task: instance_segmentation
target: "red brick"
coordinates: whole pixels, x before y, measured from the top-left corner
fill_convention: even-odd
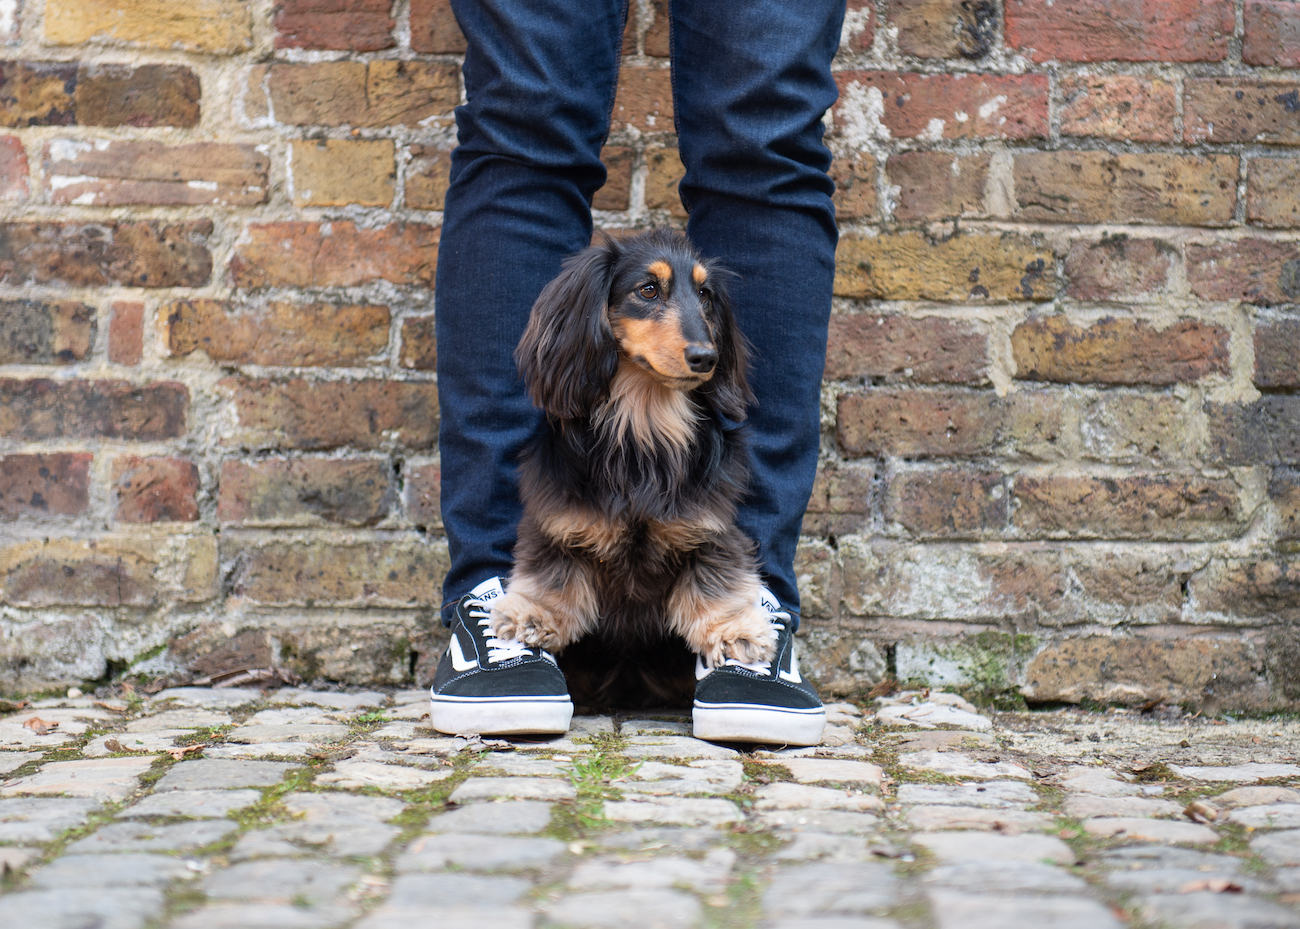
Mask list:
[[[1292,228],[1300,226],[1300,159],[1272,158],[1252,158],[1248,164],[1247,195],[1247,218],[1250,222],[1269,227]]]
[[[89,500],[89,471],[93,456],[89,453],[58,453],[54,454],[16,454],[0,457],[0,519],[39,518],[54,516],[75,516],[86,511]]]
[[[1125,234],[1103,235],[1099,241],[1076,240],[1072,242],[1065,263],[1068,295],[1080,300],[1141,299],[1161,294],[1168,287],[1171,270],[1178,259],[1176,247],[1160,239],[1132,238]]]
[[[224,439],[224,443],[266,448],[328,449],[351,445],[360,448],[380,448],[396,443],[417,450],[436,446],[438,429],[437,389],[434,383],[381,380],[364,380],[315,382],[302,379],[278,380],[251,378],[226,378],[218,386],[232,400],[237,423],[234,433]]]
[[[875,3],[871,0],[847,0],[847,6],[841,48],[853,52],[868,52],[873,45],[875,25]],[[647,34],[647,54],[652,54],[649,50],[649,38]]]
[[[112,304],[109,326],[108,345],[108,358],[111,363],[126,365],[139,365],[143,351],[143,323],[144,307],[142,303],[117,301]]]
[[[621,67],[617,86],[612,119],[612,131],[629,126],[645,131],[674,131],[674,117],[670,71],[663,68],[632,67]]]
[[[328,223],[284,222],[249,225],[230,262],[231,276],[236,286],[250,288],[282,286],[299,287],[352,286],[383,279],[395,284],[433,285],[440,228],[416,223],[397,224],[367,229],[350,222],[339,221]]]
[[[210,536],[175,537],[162,544],[154,538],[123,538],[110,536],[90,539],[53,539],[23,543],[0,550],[0,602],[23,607],[74,606],[149,607],[166,602],[202,602],[216,596],[216,541]]]
[[[142,65],[138,67],[107,64],[82,65],[77,72],[74,99],[76,125],[149,127],[154,126],[192,127],[198,124],[200,116],[200,82],[192,69],[177,65]],[[36,123],[17,122],[13,125],[31,125]],[[0,87],[0,101],[5,93]]]
[[[427,528],[442,528],[440,505],[440,463],[432,463],[416,466],[408,466],[404,473],[403,497],[408,518],[413,524]]]
[[[189,459],[169,457],[120,457],[114,460],[112,479],[117,505],[113,519],[126,523],[191,522],[199,519],[199,511],[196,498],[199,488],[198,467]]]
[[[1138,384],[1165,386],[1177,383],[1193,383],[1210,374],[1229,374],[1229,332],[1222,327],[1187,318],[1161,330],[1142,320],[1107,317],[1084,328],[1070,321],[1064,314],[1032,318],[1019,324],[1012,334],[1011,344],[1017,379],[1071,383]]]
[[[97,331],[96,312],[94,308],[82,303],[68,302],[49,303],[31,300],[0,301],[0,364],[68,364],[85,360],[94,343]]]
[[[1034,61],[1159,61],[1163,62],[1218,61],[1225,59],[1235,23],[1232,0],[1032,0],[1005,0],[1005,34],[1008,47],[1031,50]]]
[[[1300,244],[1255,238],[1244,238],[1236,241],[1210,244],[1189,244],[1186,249],[1187,259],[1187,278],[1193,292],[1198,298],[1214,301],[1242,301],[1258,304],[1274,304],[1300,301]]]
[[[1300,84],[1295,81],[1264,81],[1228,78],[1190,78],[1185,81],[1184,120],[1184,139],[1190,142],[1254,142],[1288,145],[1300,145]]]
[[[14,136],[0,136],[0,202],[21,202],[27,198],[29,191],[29,166],[22,140]]]
[[[891,155],[886,163],[890,183],[899,188],[894,213],[895,219],[905,222],[985,215],[985,197],[990,159],[988,154],[964,155],[946,152],[912,151]]]
[[[819,469],[815,479],[801,529],[803,535],[829,536],[859,532],[869,523],[873,496],[872,487],[875,477],[874,467],[842,463],[835,467]]]
[[[458,68],[454,65],[431,62],[378,59],[367,63],[359,61],[332,61],[308,63],[277,63],[270,65],[265,77],[275,118],[280,124],[291,125],[382,127],[401,124],[417,125],[432,117],[447,116],[460,100]],[[251,107],[257,112],[263,105],[255,97]],[[264,76],[259,70],[253,74],[259,86]]]
[[[900,380],[922,383],[955,383],[979,385],[987,382],[988,354],[987,337],[969,323],[938,317],[913,318],[872,313],[832,314],[824,377],[832,380],[863,377],[871,379]]]
[[[1238,157],[1226,155],[1203,156],[1159,153],[1127,153],[1056,151],[1017,153],[1014,157],[1015,196],[1018,203],[1017,216],[1025,219],[1055,222],[1145,222],[1186,225],[1222,225],[1230,223],[1235,209]]]
[[[890,137],[935,140],[942,138],[1025,139],[1046,137],[1048,130],[1048,80],[1046,75],[926,74],[873,71],[846,71],[835,73],[841,96],[834,109],[835,131],[854,141],[860,136],[879,137],[878,125],[883,125]]]
[[[370,305],[299,304],[276,300],[260,307],[227,301],[201,298],[170,303],[159,312],[169,353],[179,358],[201,349],[217,364],[245,364],[299,366],[340,366],[359,365],[388,348],[389,308]]]
[[[1300,539],[1300,472],[1292,468],[1281,467],[1273,470],[1268,489],[1269,496],[1278,521],[1278,539],[1292,541]]]
[[[1049,300],[1055,295],[1058,286],[1052,250],[1018,234],[960,234],[939,240],[914,231],[872,236],[846,234],[840,237],[837,253],[835,292],[837,296],[873,299],[961,301],[984,300]]]
[[[669,5],[669,0],[650,0],[651,21],[644,35],[644,47],[646,56],[665,58],[670,57],[671,23]],[[634,7],[629,7],[628,26],[631,30],[635,25],[636,13]],[[633,47],[625,43],[624,54],[631,54]],[[849,0],[850,9],[861,0]]]
[[[131,441],[158,441],[183,436],[189,404],[189,390],[184,384],[167,382],[139,385],[117,380],[96,380],[0,379],[0,436],[29,441],[76,437],[121,439]]]
[[[996,38],[999,16],[992,0],[888,0],[888,20],[897,30],[897,46],[903,54],[921,58],[957,58],[975,60],[986,57]]]
[[[633,163],[633,150],[627,147],[617,146],[607,146],[602,150],[601,157],[607,172],[605,184],[595,193],[592,205],[594,209],[620,211],[629,209]]]
[[[1064,428],[1064,414],[1059,398],[1046,392],[1019,392],[1001,398],[991,392],[952,390],[897,390],[875,389],[860,393],[844,394],[839,397],[837,415],[837,437],[842,450],[849,456],[890,455],[907,458],[964,457],[995,455],[1053,459],[1061,454],[1057,445]]]
[[[449,0],[410,0],[410,14],[411,46],[414,51],[435,54],[463,54],[467,48],[465,39],[454,17]]]
[[[1210,449],[1206,457],[1211,463],[1232,465],[1287,464],[1300,462],[1300,395],[1266,395],[1251,403],[1206,403]]]
[[[392,506],[394,494],[391,469],[387,461],[375,459],[265,459],[251,462],[227,461],[222,465],[217,507],[217,522],[250,527],[337,525],[372,526],[383,520]]]
[[[1209,479],[1194,475],[1128,475],[1116,478],[1058,475],[1039,477],[1016,476],[1014,483],[1015,507],[1012,519],[1015,526],[1035,538],[1110,538],[1115,539],[1200,540],[1233,537],[1244,529],[1244,519],[1235,482],[1229,478]]]
[[[1174,85],[1166,80],[1125,75],[1064,75],[1059,83],[1063,102],[1061,113],[1061,133],[1066,136],[1087,137],[1153,142],[1170,142],[1174,140],[1174,120],[1176,112],[1176,94]]]
[[[967,469],[909,470],[890,477],[884,504],[884,517],[887,522],[896,523],[915,536],[937,538],[978,538],[998,533],[1007,526],[1009,496],[1004,485],[1004,477],[1000,472]]]
[[[877,206],[876,179],[876,159],[870,152],[858,152],[846,157],[837,157],[832,163],[829,174],[835,185],[833,200],[837,219],[868,219],[875,218]]]
[[[1254,335],[1255,366],[1254,383],[1259,388],[1300,388],[1300,316],[1291,316],[1260,319],[1256,324]]]
[[[133,204],[249,206],[265,202],[268,192],[269,156],[257,152],[254,146],[213,143],[170,145],[155,142],[115,141],[84,142],[62,138],[45,144],[43,183],[51,203],[108,206]]]
[[[420,370],[436,370],[437,361],[435,319],[432,315],[409,317],[403,320],[402,326],[399,364],[404,368]]]
[[[438,606],[441,602],[440,587],[447,567],[445,550],[418,540],[385,540],[356,543],[303,542],[299,543],[278,542],[262,545],[233,542],[229,553],[236,567],[230,578],[232,595],[253,603],[287,606],[383,607],[398,608]]]
[[[38,284],[66,284],[72,286],[98,286],[115,284],[136,287],[201,286],[209,281],[212,265],[206,242],[213,228],[210,220],[168,224],[156,221],[91,224],[75,223],[0,223],[0,281],[9,285]]]
[[[297,48],[372,51],[391,47],[396,44],[392,32],[395,22],[389,15],[393,0],[280,0],[276,8],[274,22],[276,31],[275,44],[276,48]]]
[[[449,182],[451,149],[442,146],[415,144],[410,146],[410,159],[408,163],[405,190],[406,206],[416,209],[442,211]]]
[[[1242,47],[1242,59],[1246,64],[1294,68],[1300,67],[1300,6],[1293,0],[1246,0],[1244,7],[1244,37]]]

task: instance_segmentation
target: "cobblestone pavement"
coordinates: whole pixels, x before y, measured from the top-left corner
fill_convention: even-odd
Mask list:
[[[5,872],[0,925],[33,929],[260,929],[355,929],[676,926],[842,929],[1074,927],[1300,927],[1300,721],[1191,718],[1164,706],[1152,713],[1060,711],[982,714],[953,694],[902,694],[868,706],[833,705],[825,743],[818,748],[744,751],[691,739],[683,716],[579,717],[566,738],[536,741],[441,737],[427,729],[425,692],[361,693],[180,688],[143,700],[82,697],[37,701],[0,719],[0,856]]]

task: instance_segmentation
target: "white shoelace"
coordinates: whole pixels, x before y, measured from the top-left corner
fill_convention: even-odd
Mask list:
[[[486,644],[488,648],[488,662],[492,664],[532,655],[531,648],[516,640],[505,640],[489,635],[486,639]],[[469,600],[467,606],[481,608],[469,610],[469,615],[477,619],[479,625],[491,633],[490,614],[484,611],[487,606],[486,602],[481,600]]]

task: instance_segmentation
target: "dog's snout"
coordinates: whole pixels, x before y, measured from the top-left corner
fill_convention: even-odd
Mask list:
[[[695,344],[689,344],[685,349],[685,359],[691,371],[698,374],[704,374],[712,371],[717,364],[718,356],[716,349],[711,346]]]

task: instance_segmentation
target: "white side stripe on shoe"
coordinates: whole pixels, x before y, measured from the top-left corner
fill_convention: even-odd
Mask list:
[[[473,669],[478,667],[478,661],[466,659],[457,636],[453,633],[450,640],[450,646],[449,650],[453,669],[458,672],[462,672]]]

